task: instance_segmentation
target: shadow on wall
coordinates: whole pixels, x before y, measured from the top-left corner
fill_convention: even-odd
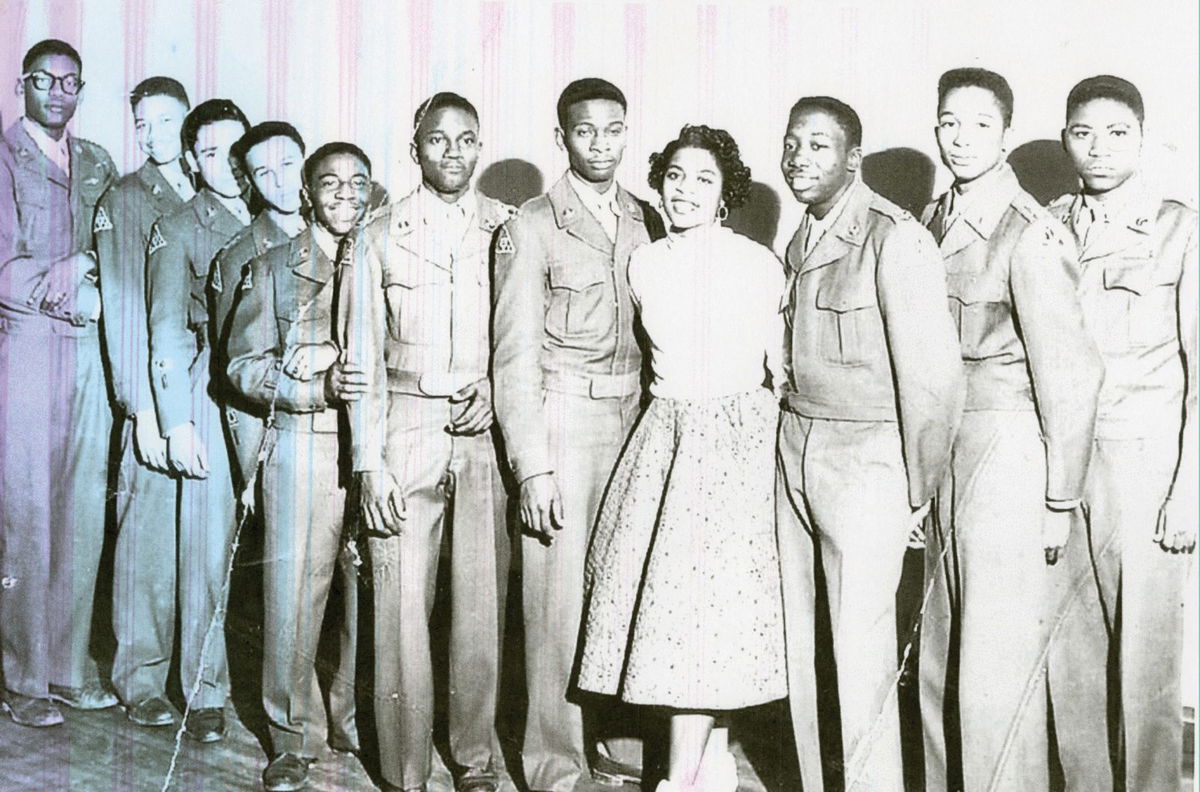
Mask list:
[[[925,154],[912,148],[893,148],[873,153],[864,157],[862,165],[862,178],[871,189],[919,218],[924,208],[932,199],[935,171],[935,163]]]
[[[539,169],[531,163],[518,159],[504,159],[488,165],[478,179],[477,186],[479,191],[488,196],[518,207],[530,199],[544,192],[544,179]]]
[[[773,188],[761,182],[752,182],[749,195],[744,205],[730,214],[727,226],[736,232],[746,236],[769,248],[773,245],[778,228],[781,209],[780,198]]]
[[[1066,193],[1075,191],[1078,187],[1078,178],[1060,142],[1056,140],[1034,140],[1021,145],[1011,152],[1008,159],[1022,187],[1043,205]]]

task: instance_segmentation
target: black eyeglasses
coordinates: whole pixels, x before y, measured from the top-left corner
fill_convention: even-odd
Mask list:
[[[39,70],[22,75],[22,79],[26,79],[30,81],[35,89],[42,92],[49,92],[57,82],[60,86],[63,92],[69,95],[77,95],[84,85],[84,81],[80,79],[78,75],[73,73],[61,76],[56,76],[44,71]]]

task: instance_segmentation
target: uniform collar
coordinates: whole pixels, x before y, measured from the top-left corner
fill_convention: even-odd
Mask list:
[[[32,169],[65,187],[70,187],[70,179],[67,173],[55,167],[47,167],[55,164],[48,158],[29,133],[24,124],[19,119],[11,124],[5,134],[5,139],[11,148],[15,158],[21,166]]]
[[[610,212],[619,217],[621,213],[621,208],[618,199],[618,187],[615,180],[610,184],[608,189],[602,193],[579,177],[574,171],[568,170],[566,176],[568,181],[582,204],[598,218],[605,212]]]
[[[956,192],[954,200],[957,204],[950,228],[954,227],[960,223],[964,223],[983,239],[988,239],[995,230],[1005,212],[1022,188],[1011,167],[1006,161],[989,173],[982,176],[977,184],[968,192]],[[949,190],[942,200],[951,201]]]
[[[23,115],[18,121],[26,134],[43,154],[65,174],[70,175],[70,142],[71,136],[65,130],[60,140],[55,140],[50,136],[37,124]]]
[[[290,241],[291,251],[290,259],[293,273],[318,283],[325,283],[334,274],[337,249],[337,240],[325,229],[314,221],[300,234]],[[333,246],[333,256],[329,255],[325,250],[331,242]]]
[[[555,215],[556,224],[561,228],[565,228],[584,219],[585,215],[590,217],[590,212],[584,204],[578,192],[572,185],[573,174],[569,171],[557,181],[547,194]],[[627,216],[638,222],[643,220],[642,211],[635,198],[615,181],[612,188],[620,207],[621,216]]]
[[[803,256],[803,222],[798,229],[788,249],[787,256],[790,266],[794,272],[806,272],[826,265],[841,258],[853,247],[861,247],[865,242],[868,214],[873,196],[872,191],[857,177],[839,201],[826,217],[834,219],[807,256]]]
[[[145,189],[155,200],[164,202],[170,205],[181,205],[184,201],[166,179],[157,165],[148,158],[137,171],[138,179]]]

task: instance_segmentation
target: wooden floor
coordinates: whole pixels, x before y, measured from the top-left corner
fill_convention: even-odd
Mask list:
[[[233,685],[232,700],[227,710],[230,729],[224,742],[208,745],[194,744],[174,728],[142,728],[130,723],[120,707],[100,712],[66,711],[67,724],[46,731],[20,727],[0,715],[0,792],[228,792],[261,789],[261,773],[267,759],[266,720],[260,703],[261,645],[261,587],[253,534],[240,550],[234,576],[226,633]],[[744,712],[731,724],[742,792],[790,792],[800,788],[786,706],[776,703]],[[361,645],[358,682],[358,723],[363,742],[362,758],[328,752],[313,766],[309,788],[315,792],[366,792],[377,789],[378,771],[371,718],[370,653]],[[523,670],[520,665],[521,643],[518,602],[510,610],[504,696],[498,723],[506,763],[520,779],[519,736],[523,727]],[[906,679],[900,690],[906,766],[910,792],[921,790],[920,738],[911,683]],[[100,587],[93,649],[102,665],[111,661],[112,635],[107,625],[109,593]],[[448,792],[454,788],[449,773],[437,758],[430,792]],[[906,566],[905,587],[920,586],[919,558]],[[445,624],[434,620],[435,653],[445,650],[436,640],[446,635]],[[434,740],[440,752],[445,750],[445,736],[440,730]],[[505,792],[524,792],[506,779]],[[318,663],[319,675],[332,671],[324,661]],[[178,679],[171,680],[172,690],[179,690]],[[324,644],[322,659],[332,656]],[[330,620],[340,618],[335,606]],[[1181,789],[1193,788],[1188,780]]]

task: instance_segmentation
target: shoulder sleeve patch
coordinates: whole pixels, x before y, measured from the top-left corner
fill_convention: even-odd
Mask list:
[[[155,253],[158,250],[166,246],[167,242],[161,233],[159,226],[155,224],[152,230],[148,245],[148,255]]]
[[[253,289],[253,276],[254,266],[247,267],[241,284],[241,291],[247,291]]]
[[[98,233],[112,230],[113,226],[109,217],[104,207],[102,205],[97,209],[94,221],[93,232]]]
[[[501,226],[496,246],[496,252],[500,254],[512,255],[516,253],[516,248],[509,232],[507,226]]]
[[[223,293],[223,285],[222,268],[219,261],[213,263],[212,272],[211,287],[214,292],[219,293]]]

